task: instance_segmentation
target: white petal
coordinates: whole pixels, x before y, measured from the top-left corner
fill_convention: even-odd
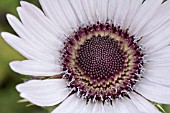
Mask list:
[[[82,109],[86,107],[84,106],[87,106],[86,100],[84,99],[79,99],[79,100],[74,110],[74,113],[81,113]],[[77,96],[76,97],[77,99]],[[78,98],[79,98],[79,97],[78,96]],[[78,108],[80,109],[77,109]]]
[[[143,78],[140,83],[136,86],[135,90],[143,96],[148,99],[155,102],[163,104],[170,104],[170,100],[169,98],[170,94],[170,90],[169,86],[161,85],[154,83]]]
[[[168,45],[156,51],[150,53],[146,53],[148,54],[144,57],[144,60],[147,62],[146,65],[148,69],[148,66],[153,67],[150,65],[156,65],[156,63],[161,64],[169,64],[166,62],[170,61],[169,56],[170,58],[170,45],[169,47]]]
[[[20,37],[27,41],[29,43],[33,43],[33,41],[35,45],[35,43],[39,46],[45,48],[43,49],[48,49],[48,51],[55,51],[59,49],[61,49],[61,44],[59,47],[59,44],[61,43],[56,42],[58,43],[53,43],[49,41],[51,40],[47,39],[51,37],[41,37],[41,34],[43,33],[34,34],[26,27],[14,16],[9,14],[7,14],[7,17],[8,21],[12,27]],[[28,21],[33,22],[29,20],[28,19],[28,18],[25,20]],[[19,7],[18,10],[20,9]],[[56,46],[57,44],[58,46]]]
[[[114,109],[115,113],[143,113],[141,112],[137,109],[137,108],[132,102],[131,100],[125,97],[126,98],[124,98],[121,100],[122,99],[116,100],[115,105],[116,103],[116,108]]]
[[[148,61],[162,60],[160,59],[170,57],[170,46],[168,46],[164,48],[154,52],[150,53],[148,53],[147,57],[144,58]]]
[[[149,70],[154,70],[158,69],[158,67],[160,67],[160,69],[164,69],[162,70],[167,69],[169,69],[170,67],[168,66],[170,66],[169,62],[170,60],[166,58],[162,58],[164,59],[150,61],[145,63],[144,67],[146,68],[144,69],[151,71]],[[159,71],[160,70],[158,70],[158,71]]]
[[[59,74],[63,73],[62,72],[62,67],[56,64],[52,64],[44,62],[38,61],[28,60],[24,60],[26,61],[15,61],[10,63],[10,68],[11,66],[12,70],[21,74],[27,75],[40,76],[51,76]]]
[[[169,75],[170,71],[169,70],[165,71],[160,70],[159,72],[157,70],[155,73],[151,73],[153,72],[151,71],[146,72],[144,77],[149,80],[158,84],[166,85],[170,85],[170,81],[168,80],[170,80],[170,76]],[[156,73],[157,71],[158,73]]]
[[[82,8],[84,3],[83,2],[82,0],[70,0],[70,3],[77,16],[79,20],[81,25],[83,25],[87,26],[89,23],[88,17],[87,16],[83,8]]]
[[[136,107],[143,113],[161,113],[161,112],[157,110],[155,106],[151,104],[151,103],[141,96],[135,93],[131,93],[130,96],[131,100]]]
[[[92,113],[92,111],[94,107],[94,103],[88,102],[88,104],[84,107],[80,113]]]
[[[108,6],[108,19],[112,21],[114,20],[115,13],[116,11],[117,5],[116,5],[118,1],[116,0],[110,0]]]
[[[61,40],[58,39],[60,38],[57,33],[58,31],[55,32],[53,29],[52,27],[51,29],[52,24],[42,13],[40,10],[32,5],[29,4],[25,2],[21,2],[22,6],[23,7],[18,7],[17,10],[22,22],[23,22],[24,26],[25,26],[36,36],[40,39],[42,40],[46,40],[47,44],[53,46],[53,48],[54,48],[58,47],[55,45],[61,45],[63,44]]]
[[[82,100],[74,94],[70,96],[63,102],[54,110],[53,109],[52,113],[80,113],[82,109],[86,106],[86,101],[84,100]]]
[[[38,55],[39,52],[41,54],[47,53],[46,54],[45,58],[43,59],[48,60],[51,56],[53,59],[58,58],[55,56],[59,56],[59,51],[57,50],[61,50],[62,47],[60,46],[56,46],[57,45],[59,45],[59,43],[55,43],[55,47],[51,45],[53,44],[49,42],[48,39],[40,37],[39,34],[35,35],[36,34],[32,34],[32,32],[23,25],[17,18],[12,15],[8,14],[7,17],[8,20],[10,24],[16,32],[21,38],[23,40],[21,45],[20,44],[16,45],[16,42],[15,45],[10,45],[13,46],[19,46],[25,45],[25,47],[20,48],[23,49],[24,48],[31,49],[36,52],[36,54],[33,52],[31,53],[35,56],[37,55],[40,57],[44,55]],[[13,40],[12,37],[13,37],[12,35],[8,33],[4,33],[5,38],[8,37],[12,38],[11,39],[11,41]],[[47,55],[48,57],[47,59],[46,57]],[[27,57],[26,55],[25,57]]]
[[[81,0],[83,8],[87,16],[89,21],[90,21],[91,24],[97,24],[95,23],[99,20],[97,20],[96,9],[95,11],[96,7],[95,0]]]
[[[67,17],[67,19],[71,25],[73,29],[78,29],[78,28],[80,24],[80,22],[78,18],[71,5],[69,1],[67,0],[59,0],[55,3],[58,3],[60,6],[65,16],[66,19]]]
[[[150,34],[142,38],[142,39],[139,43],[144,46],[147,53],[149,53],[157,51],[169,45],[170,43],[170,37],[169,39],[170,33],[170,27],[168,27],[164,29],[161,29],[161,32],[160,29],[159,29],[152,34]]]
[[[99,22],[101,22],[106,23],[108,15],[107,16],[108,4],[109,4],[109,0],[101,0],[103,1],[99,0],[95,0],[96,8],[96,12],[98,20],[99,18]]]
[[[58,1],[54,0],[39,0],[40,3],[47,17],[51,19],[49,20],[52,20],[54,25],[58,27],[63,29],[66,35],[67,33],[67,35],[73,32],[72,26],[67,19],[64,14],[60,6]]]
[[[130,25],[134,17],[138,11],[139,8],[141,7],[143,0],[131,0],[130,3],[130,4],[129,8],[128,13],[125,20],[123,25],[123,29],[126,29],[124,30],[128,29],[128,28]]]
[[[168,26],[167,22],[168,23],[170,23],[169,21],[170,17],[170,12],[166,10],[169,9],[170,5],[170,1],[169,0],[165,2],[161,5],[161,6],[156,14],[148,23],[149,24],[147,24],[139,31],[138,36],[141,37],[149,34],[150,33],[151,33],[158,29],[162,26]]]
[[[168,67],[165,65],[157,65],[155,66],[150,67],[152,68],[147,68],[144,74],[143,73],[143,77],[144,77],[149,80],[158,84],[166,85],[170,85],[170,80],[169,82],[170,76],[169,75],[170,71],[170,67],[168,65]],[[164,66],[166,67],[163,67]]]
[[[27,25],[29,29],[30,27],[30,31],[34,32],[39,33],[39,35],[43,34],[46,39],[47,38],[50,41],[54,43],[54,42],[58,42],[59,45],[59,41],[60,42],[62,41],[58,39],[64,37],[60,37],[59,34],[63,33],[59,27],[53,25],[53,22],[48,19],[41,10],[34,5],[24,1],[22,1],[20,2],[22,7],[21,8],[21,19],[23,23],[23,25],[24,23],[26,27]],[[45,37],[46,35],[49,37]],[[28,16],[29,18],[29,19],[27,18]]]
[[[115,105],[108,104],[104,104],[105,113],[115,113],[114,111],[115,107],[114,109]]]
[[[20,96],[26,99],[34,104],[41,106],[52,106],[57,104],[64,100],[69,94],[68,88],[66,88],[66,81],[61,79],[52,79],[48,80],[31,80],[22,84],[16,86],[17,90],[22,94]]]
[[[19,52],[24,56],[29,59],[31,59],[41,61],[56,63],[56,61],[60,58],[56,58],[60,56],[58,55],[56,55],[48,52],[45,48],[40,48],[42,47],[35,44],[26,42],[26,41],[12,34],[3,32],[2,34],[1,34],[5,41],[11,46]]]
[[[170,69],[170,63],[169,65],[170,59],[169,60],[170,56],[170,46],[168,46],[164,48],[159,50],[160,51],[156,51],[149,54],[145,57],[146,62],[144,68],[146,69],[144,74],[142,75],[146,78],[153,82],[160,84],[166,85],[170,85],[170,80],[169,82],[170,76],[169,77]]]
[[[26,51],[22,40],[18,37],[9,33],[4,32],[2,33],[1,34],[1,35],[7,43],[11,46],[16,50],[22,54],[24,56],[29,59],[40,59],[36,57],[32,51]]]
[[[128,12],[130,3],[130,0],[118,0],[116,6],[116,10],[114,18],[113,22],[114,20],[114,25],[116,26],[120,26],[122,29],[122,27],[124,23],[124,21]]]
[[[26,27],[14,16],[9,14],[7,14],[7,18],[9,22],[12,27],[21,38],[25,41],[26,41],[27,45],[28,43],[30,47],[38,47],[35,49],[41,49],[36,51],[40,51],[42,50],[49,55],[49,54],[58,55],[58,50],[60,50],[62,48],[61,41],[59,41],[56,43],[50,42],[48,38],[50,37],[47,37],[43,38],[39,35],[43,33],[37,34],[38,33],[34,34]],[[28,20],[31,22],[33,21]]]
[[[160,8],[161,4],[163,1],[164,0],[155,0],[157,1],[153,0],[146,0],[142,5],[138,11],[137,12],[129,28],[129,30],[130,34],[134,34],[138,36],[139,29],[140,31],[149,21],[154,15],[158,10]]]
[[[101,102],[96,102],[92,111],[92,113],[106,113],[104,107],[103,103]]]

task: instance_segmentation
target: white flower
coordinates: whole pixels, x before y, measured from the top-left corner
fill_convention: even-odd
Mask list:
[[[17,86],[17,90],[21,93],[21,96],[36,105],[41,106],[52,106],[60,104],[52,113],[138,113],[161,113],[148,101],[164,104],[170,104],[170,58],[170,30],[170,0],[163,2],[163,0],[76,0],[39,0],[44,12],[32,4],[21,1],[21,7],[17,8],[18,13],[21,21],[9,14],[7,16],[9,23],[19,36],[4,32],[1,34],[5,41],[29,60],[10,62],[10,67],[16,72],[26,75],[34,76],[38,79],[33,79]],[[46,79],[40,79],[42,75]]]

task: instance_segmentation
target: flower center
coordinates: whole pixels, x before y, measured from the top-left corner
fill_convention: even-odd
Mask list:
[[[102,38],[99,34],[99,36],[92,36],[91,39],[86,40],[83,45],[80,46],[77,53],[77,63],[78,67],[82,70],[83,74],[83,75],[95,80],[104,80],[110,78],[111,76],[115,76],[115,74],[123,70],[123,69],[125,62],[125,54],[123,50],[122,51],[118,43],[118,42],[108,36],[107,37],[103,36]]]
[[[66,40],[63,55],[63,64],[64,78],[68,80],[68,88],[70,88],[73,93],[77,93],[79,97],[86,98],[88,102],[90,100],[94,101],[99,100],[99,101],[108,102],[112,103],[112,100],[124,96],[128,96],[128,92],[133,91],[134,86],[140,77],[141,72],[143,67],[143,55],[142,50],[137,44],[134,37],[129,35],[126,31],[121,30],[119,27],[115,27],[109,24],[103,24],[97,23],[99,24],[92,25],[85,27],[81,28]]]

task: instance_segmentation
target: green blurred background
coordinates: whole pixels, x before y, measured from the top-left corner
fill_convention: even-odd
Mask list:
[[[7,44],[6,44],[2,38],[0,38],[0,113],[47,113],[48,111],[40,107],[36,106],[31,106],[25,107],[30,103],[18,103],[17,101],[21,99],[19,96],[19,93],[16,91],[15,86],[23,81],[22,78],[24,78],[27,76],[20,75],[13,72],[9,67],[9,62],[15,60],[23,60],[24,58],[19,53],[14,50]],[[15,33],[11,28],[6,19],[6,14],[9,13],[18,16],[16,10],[16,6],[17,8],[20,4],[19,5],[19,0],[0,0],[0,32],[5,31],[12,32],[10,33]],[[163,105],[164,110],[165,108],[166,113],[170,113],[170,106],[166,105]],[[39,8],[40,6],[37,0],[27,0],[27,1],[37,5]]]

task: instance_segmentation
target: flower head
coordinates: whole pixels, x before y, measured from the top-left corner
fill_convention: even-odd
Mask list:
[[[28,59],[23,61],[15,61],[10,63],[10,67],[16,72],[21,74],[33,76],[31,80],[17,86],[17,90],[22,94],[20,96],[26,99],[36,105],[43,106],[52,106],[60,104],[52,113],[69,113],[73,112],[80,113],[139,113],[161,113],[148,101],[164,104],[170,104],[170,86],[169,78],[170,37],[170,15],[168,11],[170,5],[170,1],[163,2],[163,0],[90,0],[39,0],[44,12],[32,4],[21,1],[21,7],[17,8],[18,13],[21,21],[8,13],[7,18],[10,24],[19,36],[3,32],[2,36],[6,42]]]

